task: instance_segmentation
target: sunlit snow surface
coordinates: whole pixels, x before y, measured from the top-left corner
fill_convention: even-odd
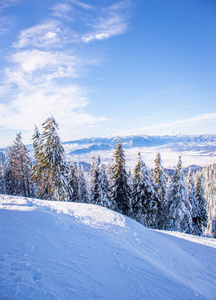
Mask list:
[[[140,299],[215,299],[216,291],[216,240],[186,235],[178,233],[166,233],[148,229],[134,221],[119,214],[101,207],[86,204],[53,202],[0,195],[0,299]]]

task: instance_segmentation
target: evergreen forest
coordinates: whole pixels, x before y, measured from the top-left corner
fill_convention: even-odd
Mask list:
[[[182,158],[179,156],[173,176],[169,177],[165,174],[160,153],[157,153],[154,162],[154,168],[150,170],[143,160],[140,153],[138,153],[137,162],[132,172],[127,170],[125,153],[119,137],[113,157],[108,165],[104,165],[100,157],[92,157],[90,173],[86,174],[79,162],[67,161],[62,143],[58,133],[58,125],[54,117],[49,117],[42,125],[43,130],[41,134],[35,125],[33,137],[33,143],[34,155],[32,160],[29,152],[23,143],[21,133],[18,133],[12,145],[6,148],[5,153],[0,153],[0,193],[11,195],[44,199],[52,201],[60,201],[86,203],[98,205],[111,209],[134,219],[149,228],[176,231],[196,235],[204,235],[216,238],[216,217],[215,213],[216,193],[216,163],[194,173],[190,169],[186,177],[182,168]]]

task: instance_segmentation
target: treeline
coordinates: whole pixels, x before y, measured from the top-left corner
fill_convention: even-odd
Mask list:
[[[202,176],[198,173],[194,177],[190,170],[185,179],[180,156],[173,176],[169,179],[163,170],[160,152],[156,156],[154,169],[150,170],[142,160],[140,153],[133,174],[126,170],[125,155],[119,138],[113,158],[108,166],[104,166],[99,157],[93,157],[88,182],[86,179],[83,168],[77,163],[75,168],[74,162],[67,163],[61,141],[57,132],[58,126],[54,118],[50,117],[42,124],[43,130],[42,135],[36,126],[33,137],[34,156],[32,164],[27,148],[22,142],[21,133],[18,134],[12,146],[7,148],[5,161],[0,160],[0,193],[28,197],[36,197],[48,200],[89,203],[103,206],[111,209],[133,218],[144,225],[151,228],[178,231],[197,235],[201,235],[208,222],[204,192],[202,185]]]
[[[208,214],[208,222],[207,227],[204,228],[204,235],[216,237],[216,164],[213,164],[209,166],[206,166],[201,170],[197,173],[197,176],[201,177],[202,181],[202,184],[205,192],[206,206]]]

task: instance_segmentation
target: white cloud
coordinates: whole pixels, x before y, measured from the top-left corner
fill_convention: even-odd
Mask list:
[[[17,63],[21,68],[24,72],[30,72],[35,71],[39,69],[43,69],[48,66],[52,65],[56,65],[57,61],[56,63],[57,54],[51,52],[41,51],[35,49],[35,50],[30,51],[28,50],[15,53],[12,57],[13,62]]]
[[[128,24],[127,23],[124,17],[121,16],[115,13],[110,16],[106,18],[102,18],[102,17],[93,25],[94,31],[83,36],[81,40],[87,43],[94,40],[101,40],[109,38],[123,33],[126,32]]]
[[[87,10],[91,10],[94,9],[94,6],[91,5],[81,1],[75,0],[71,0],[71,3],[73,3],[82,8]]]
[[[11,6],[18,4],[21,0],[1,0],[0,5],[0,10],[5,8]]]
[[[1,102],[5,99],[10,99],[10,101],[0,104],[0,126],[8,130],[15,130],[25,132],[23,136],[26,142],[30,143],[34,124],[41,125],[48,116],[53,115],[60,124],[62,139],[70,139],[81,132],[84,128],[93,127],[105,120],[103,117],[96,117],[87,111],[88,100],[87,93],[84,88],[74,84],[69,80],[70,84],[59,79],[68,77],[73,78],[79,76],[83,64],[85,67],[92,63],[91,59],[84,61],[79,57],[69,54],[71,53],[57,51],[56,52],[35,50],[31,50],[19,51],[11,55],[10,60],[13,64],[13,66],[5,70],[8,79],[4,82],[4,89],[0,88]]]
[[[57,87],[53,85],[48,88],[41,88],[37,90],[30,91],[28,90],[20,92],[13,101],[4,104],[0,104],[0,126],[1,126],[7,129],[16,130],[25,132],[25,138],[27,138],[29,143],[32,135],[33,126],[34,124],[41,125],[48,116],[53,115],[60,124],[62,139],[68,139],[73,137],[75,132],[77,134],[86,127],[90,126],[94,126],[106,119],[102,117],[96,117],[86,112],[85,109],[88,104],[88,100],[85,92],[75,85],[61,87]]]
[[[127,0],[123,0],[125,1],[120,1],[115,3],[108,8],[111,10],[115,10],[126,9],[131,5],[131,1]]]
[[[81,41],[87,43],[94,40],[101,40],[110,38],[117,35],[122,34],[126,32],[128,27],[128,9],[131,4],[130,1],[120,1],[122,2],[117,2],[107,7],[103,7],[97,11],[97,15],[94,15],[94,18],[90,18],[87,24],[91,27],[90,31],[82,36]]]
[[[31,85],[43,84],[44,85],[54,79],[59,79],[65,77],[75,78],[79,76],[83,64],[87,64],[78,57],[70,54],[66,52],[61,52],[57,51],[53,52],[49,51],[40,51],[35,49],[31,50],[19,51],[13,54],[9,58],[12,63],[14,63],[12,67],[8,67],[5,71],[7,75],[7,83],[12,83],[18,85],[20,89],[26,88],[26,86]],[[92,62],[89,60],[89,64]]]
[[[54,5],[54,7],[52,8],[57,14],[57,12],[61,13],[65,13],[71,10],[71,6],[68,4],[59,3],[59,4]]]
[[[53,21],[51,22],[37,25],[22,31],[20,35],[17,43],[14,43],[14,47],[17,48],[21,48],[30,46],[37,47],[47,47],[55,45],[61,45],[60,41],[62,33],[59,24]]]
[[[87,36],[83,36],[82,38],[82,42],[83,41],[87,43],[93,40],[101,40],[106,39],[110,37],[109,33],[100,33],[96,34]]]
[[[52,114],[60,124],[63,139],[70,139],[79,134],[82,130],[86,132],[88,128],[97,126],[106,119],[88,112],[87,108],[89,103],[87,93],[84,88],[74,84],[72,79],[82,76],[88,66],[97,64],[99,60],[93,59],[86,54],[79,53],[72,51],[76,48],[77,42],[81,41],[85,43],[95,40],[103,40],[125,32],[128,26],[126,18],[122,11],[126,6],[124,2],[119,2],[112,6],[106,7],[102,4],[98,4],[94,6],[82,1],[76,0],[71,0],[64,3],[58,3],[51,8],[50,12],[51,20],[48,18],[42,23],[26,29],[21,32],[16,40],[13,44],[13,51],[8,58],[8,65],[2,72],[6,78],[1,84],[0,89],[1,100],[0,107],[0,125],[8,131],[12,130],[23,131],[27,133],[25,135],[29,142],[31,137],[34,123],[40,125],[46,118]],[[5,0],[3,5],[17,3],[17,0]],[[73,26],[80,29],[75,31],[68,21],[72,21],[80,26]]]
[[[66,18],[70,20],[72,20],[70,16],[69,17],[72,8],[71,7],[69,4],[63,3],[59,3],[55,5],[52,8],[52,15],[58,17],[66,19],[64,18]]]

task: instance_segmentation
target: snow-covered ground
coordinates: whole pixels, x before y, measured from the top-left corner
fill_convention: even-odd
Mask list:
[[[146,228],[136,222],[113,211],[97,206],[86,204],[53,202],[1,195],[0,197],[0,299],[133,299],[216,299],[216,240],[175,233],[168,234]]]

